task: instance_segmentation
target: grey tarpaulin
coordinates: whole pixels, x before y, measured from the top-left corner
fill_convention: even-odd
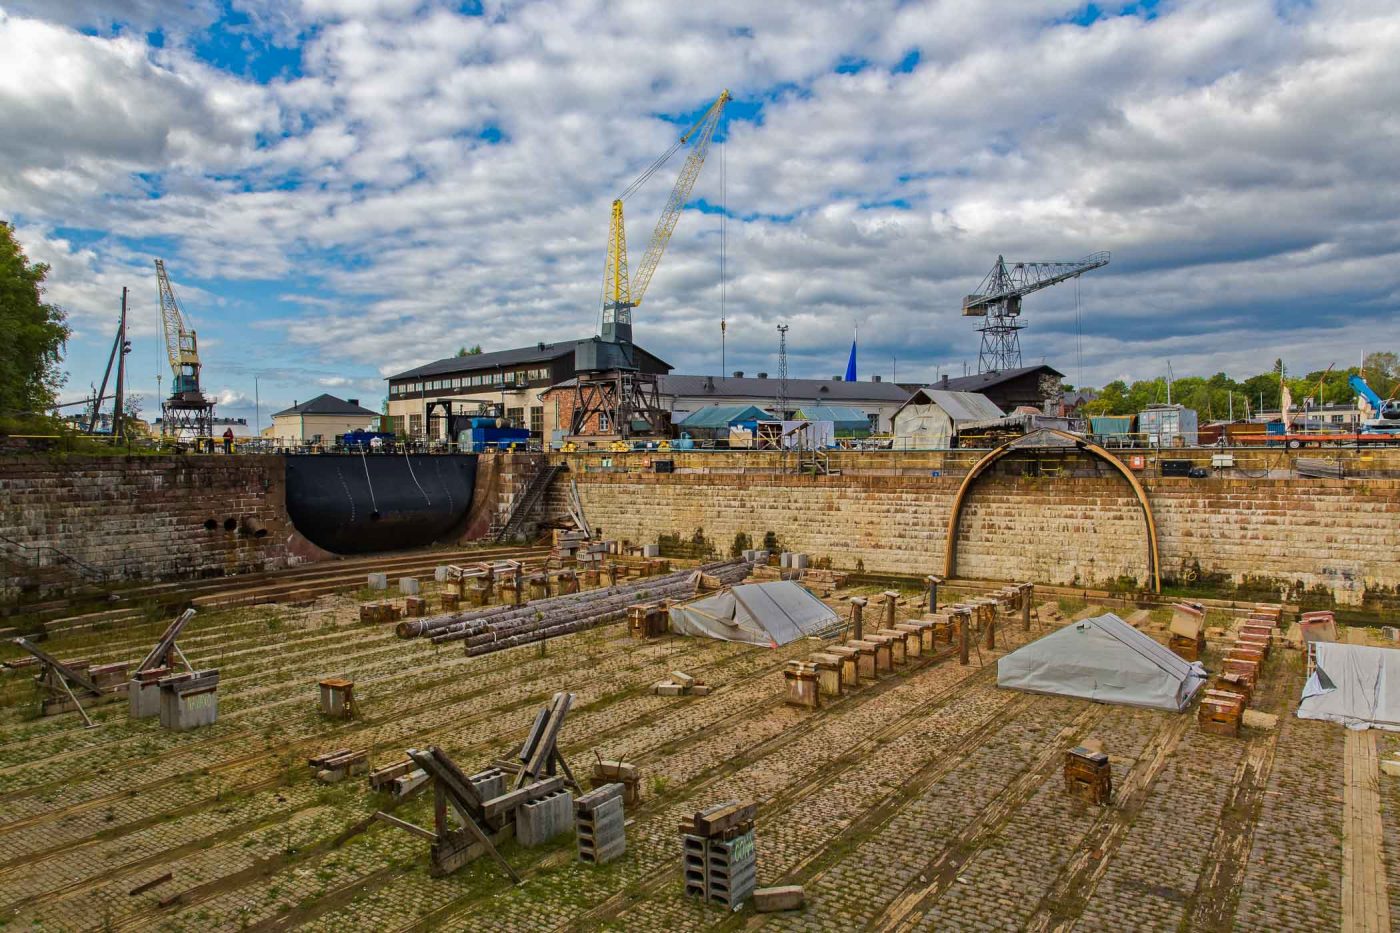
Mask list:
[[[1003,657],[998,662],[998,686],[1033,692],[1079,697],[1103,702],[1177,711],[1184,709],[1208,676],[1200,664],[1186,661],[1110,612],[1065,626]]]
[[[1332,642],[1318,642],[1310,645],[1314,660],[1314,670],[1305,683],[1297,713],[1298,718],[1327,720],[1341,723],[1353,729],[1378,728],[1400,732],[1400,650]]]
[[[771,647],[784,645],[799,638],[828,632],[842,624],[837,614],[808,590],[791,580],[738,585],[694,602],[671,607],[669,614],[671,631],[685,635],[701,635],[718,639]]]

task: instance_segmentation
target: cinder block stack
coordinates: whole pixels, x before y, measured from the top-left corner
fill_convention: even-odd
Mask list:
[[[578,798],[574,801],[575,825],[579,860],[586,863],[603,864],[622,856],[626,849],[623,789],[622,783],[610,783],[597,788]]]
[[[749,897],[756,886],[756,852],[754,842],[754,821],[757,804],[728,801],[695,813],[694,817],[681,825],[685,890],[688,895],[694,895],[736,911]]]
[[[542,845],[569,829],[573,816],[573,797],[567,790],[559,790],[537,800],[524,803],[516,809],[516,837],[522,846],[531,847]]]

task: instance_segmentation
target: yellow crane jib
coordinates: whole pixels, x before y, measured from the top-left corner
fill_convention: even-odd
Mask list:
[[[172,395],[200,394],[199,374],[200,366],[195,331],[187,328],[185,319],[177,303],[162,259],[155,259],[166,348],[173,375]]]
[[[608,341],[631,341],[631,309],[640,304],[674,231],[680,215],[694,187],[724,107],[732,97],[726,89],[671,148],[650,165],[612,204],[603,290],[603,340]],[[629,275],[623,207],[624,200],[637,190],[679,150],[687,144],[691,148],[653,231],[651,239],[634,276]]]

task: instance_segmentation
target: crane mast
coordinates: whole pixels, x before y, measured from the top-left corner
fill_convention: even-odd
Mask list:
[[[696,183],[724,107],[731,98],[726,89],[710,106],[694,125],[687,130],[671,148],[648,167],[612,204],[604,277],[602,339],[607,342],[631,342],[631,310],[641,303],[662,257],[672,237],[681,213]],[[637,190],[681,148],[688,144],[691,148],[653,231],[650,241],[634,276],[629,273],[623,204],[624,200]]]
[[[171,396],[162,403],[162,433],[167,436],[191,436],[195,439],[212,437],[213,403],[203,394],[200,382],[201,365],[198,353],[196,333],[187,326],[187,319],[180,309],[163,262],[159,257],[155,261],[163,329],[168,359],[173,375]]]
[[[982,335],[978,372],[985,373],[1021,367],[1019,332],[1025,325],[1019,319],[1021,312],[1021,300],[1024,296],[1109,264],[1110,252],[1104,251],[1094,253],[1076,262],[1050,261],[1017,262],[1008,265],[1001,255],[975,293],[967,296],[963,301],[962,312],[964,316],[986,317],[986,322],[979,329]]]

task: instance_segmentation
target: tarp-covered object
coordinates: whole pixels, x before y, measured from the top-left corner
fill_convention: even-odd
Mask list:
[[[998,660],[998,686],[1032,692],[1079,697],[1102,702],[1176,711],[1184,710],[1208,676],[1200,663],[1188,662],[1111,613],[1070,624],[1023,647]]]
[[[1341,723],[1353,729],[1378,728],[1400,732],[1400,650],[1341,643],[1318,642],[1311,645],[1315,663],[1313,672],[1305,683],[1297,714],[1298,718],[1327,720]]]
[[[834,611],[804,587],[791,580],[738,585],[700,600],[670,607],[670,628],[678,634],[703,636],[769,647],[777,647],[806,636],[824,633],[841,624]]]

